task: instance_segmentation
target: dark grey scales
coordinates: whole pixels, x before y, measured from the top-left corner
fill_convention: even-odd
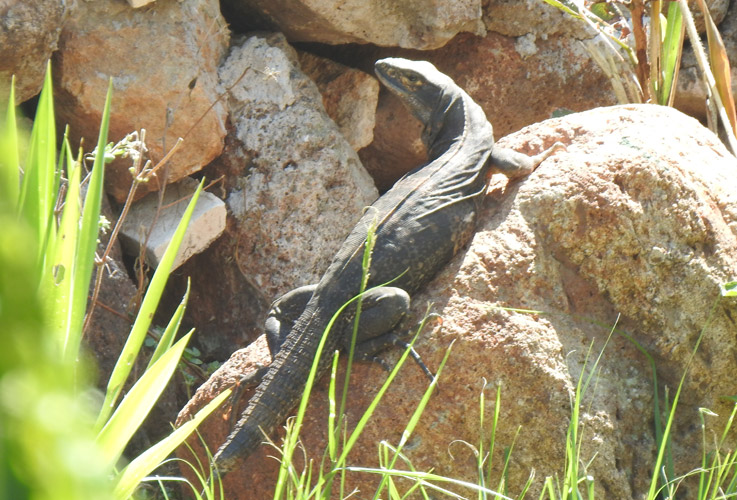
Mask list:
[[[359,293],[366,236],[372,221],[377,221],[368,287],[380,285],[400,276],[390,287],[379,288],[364,299],[364,312],[361,317],[359,342],[364,342],[361,352],[368,357],[373,353],[364,346],[386,346],[388,337],[409,308],[409,297],[429,281],[473,235],[477,216],[484,198],[488,177],[494,172],[501,172],[511,178],[527,175],[560,146],[555,146],[534,157],[494,147],[492,128],[481,108],[447,76],[428,62],[389,58],[376,62],[375,69],[379,80],[396,94],[424,125],[422,139],[428,150],[429,162],[409,172],[367,210],[346,239],[318,284],[293,290],[275,302],[267,322],[267,331],[273,360],[236,426],[214,457],[220,475],[231,469],[236,459],[250,455],[263,440],[263,433],[270,434],[286,420],[301,396],[323,332],[334,313],[345,303]],[[321,358],[320,373],[325,373],[335,349],[348,347],[351,336],[350,321],[343,321],[331,331]]]

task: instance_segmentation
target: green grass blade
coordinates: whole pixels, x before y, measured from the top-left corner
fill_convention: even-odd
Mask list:
[[[74,279],[75,283],[72,314],[73,324],[69,325],[70,333],[69,351],[74,353],[78,350],[81,339],[84,316],[87,306],[89,286],[95,264],[95,253],[97,246],[104,176],[104,155],[98,152],[103,151],[107,142],[112,94],[112,79],[110,79],[103,112],[98,138],[97,149],[98,153],[95,157],[85,199],[76,256]]]
[[[204,178],[194,194],[155,272],[134,323],[129,336],[109,380],[104,401],[96,425],[96,430],[101,429],[109,417],[120,394],[142,345],[152,320],[173,264],[204,183]]]
[[[558,0],[542,0],[546,3],[573,17],[578,19],[583,20],[583,16],[580,13],[573,10]]]
[[[356,312],[353,324],[353,328],[349,348],[341,401],[338,414],[343,416],[347,404],[348,392],[350,384],[350,377],[352,370],[352,365],[354,358],[360,320],[362,309],[362,301],[363,293],[366,289],[368,283],[373,249],[376,243],[376,239],[375,235],[378,223],[378,219],[375,213],[374,217],[368,229],[365,243],[362,262],[362,276],[359,291],[359,297],[356,306]],[[337,429],[340,430],[341,421],[339,421]]]
[[[699,335],[687,361],[674,398],[669,410],[665,428],[664,428],[661,439],[658,443],[658,452],[651,479],[648,493],[646,498],[654,498],[658,489],[658,478],[661,477],[661,468],[664,462],[667,458],[666,453],[668,446],[666,446],[670,439],[670,434],[672,427],[681,392],[685,384],[686,379],[701,342],[705,335],[707,329],[710,324],[717,306],[719,303],[719,298],[714,302],[706,322]]]
[[[491,478],[493,462],[493,455],[496,442],[496,434],[498,426],[501,406],[501,385],[497,386],[493,418],[491,430],[490,434],[488,471],[486,484],[491,484]],[[499,486],[501,486],[505,476],[500,475]],[[496,488],[501,492],[501,488]]]
[[[193,332],[191,330],[169,350],[148,370],[141,376],[122,401],[97,437],[97,441],[103,453],[104,457],[113,467],[122,454],[127,443],[139,427],[158,399],[176,369],[182,354]]]
[[[675,83],[677,79],[682,54],[685,31],[681,9],[676,2],[670,2],[668,7],[667,18],[667,25],[665,35],[662,46],[662,54],[661,58],[662,70],[662,87],[658,93],[658,99],[660,104],[667,105],[673,101]]]
[[[336,395],[336,383],[339,354],[337,351],[333,357],[333,361],[331,366],[329,386],[329,403],[328,426],[328,455],[331,461],[335,460],[337,456],[337,436],[336,415],[337,415],[335,393]]]
[[[61,154],[62,158],[66,160],[68,175],[67,190],[55,247],[48,258],[49,268],[44,277],[43,290],[47,295],[49,317],[53,333],[60,347],[60,353],[71,362],[77,357],[81,332],[72,330],[71,326],[76,323],[73,318],[74,314],[84,315],[84,310],[76,310],[73,306],[74,286],[84,286],[74,282],[76,248],[78,244],[81,195],[81,163],[75,161],[71,154],[67,138],[65,133]]]
[[[56,134],[53,104],[51,72],[49,64],[41,92],[32,130],[27,160],[20,193],[20,210],[35,232],[39,245],[39,263],[43,263],[43,257],[47,247],[47,243],[55,225],[51,224],[57,194],[54,192],[55,176]]]
[[[392,458],[388,465],[388,468],[394,468],[402,449],[409,439],[419,422],[421,416],[425,409],[436,386],[443,369],[450,355],[452,349],[453,343],[451,343],[446,352],[439,366],[436,374],[433,380],[425,391],[418,405],[412,415],[402,434],[400,441]],[[348,452],[356,440],[350,441],[364,429],[360,422],[349,439]],[[376,491],[374,498],[377,498],[384,485],[387,476],[384,476]],[[422,329],[424,325],[424,320],[415,336],[411,345],[413,344]],[[371,405],[365,414],[372,413]],[[409,353],[409,349],[406,349],[404,354],[405,358]]]
[[[192,420],[187,421],[165,438],[141,454],[123,469],[118,476],[114,488],[114,497],[123,500],[131,497],[137,485],[191,435],[205,418],[230,396],[230,388],[221,393],[203,408],[196,413]]]
[[[0,133],[0,182],[4,187],[3,194],[7,204],[12,209],[16,209],[20,191],[20,164],[18,146],[18,139],[17,124],[15,108],[15,93],[14,86],[15,78],[11,77],[11,82],[6,115],[5,123]]]
[[[155,350],[147,367],[148,370],[172,345],[181,323],[181,320],[186,309],[190,291],[190,280],[188,277],[186,290],[182,300],[175,311],[159,341]]]

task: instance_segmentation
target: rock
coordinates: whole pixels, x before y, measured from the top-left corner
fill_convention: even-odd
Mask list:
[[[543,2],[532,0],[483,0],[483,20],[485,27],[488,31],[512,37],[521,37],[532,34],[534,36],[544,38],[548,36],[564,34],[578,38],[590,38],[592,34],[587,34],[584,23],[577,20],[554,7]]]
[[[597,497],[638,498],[646,491],[654,460],[652,373],[647,360],[632,342],[617,333],[603,346],[613,327],[637,341],[655,360],[659,383],[675,391],[700,331],[708,325],[683,389],[673,433],[676,470],[684,473],[700,465],[699,406],[718,413],[707,424],[719,434],[733,404],[720,398],[735,393],[737,341],[733,333],[737,302],[719,298],[719,285],[737,276],[737,161],[712,134],[692,119],[670,108],[648,105],[628,105],[583,112],[533,125],[499,143],[532,153],[560,140],[568,145],[568,152],[558,152],[529,177],[517,182],[494,178],[478,231],[467,250],[456,256],[424,292],[412,298],[417,320],[431,301],[444,320],[424,331],[416,348],[434,370],[452,341],[456,341],[435,392],[404,452],[415,468],[476,483],[476,457],[458,439],[474,445],[488,440],[496,388],[501,387],[500,419],[496,435],[497,451],[514,444],[508,484],[512,497],[519,492],[533,469],[537,472],[530,493],[537,498],[545,477],[560,474],[573,395],[578,379],[595,369],[595,383],[590,384],[581,407],[581,461],[587,464],[586,474],[595,478]],[[350,455],[350,465],[376,466],[379,440],[396,444],[428,383],[421,371],[411,364],[403,368]],[[271,448],[263,447],[223,479],[227,498],[265,498],[272,494],[278,464]],[[323,379],[314,392],[301,436],[309,457],[319,461],[326,442],[327,381]],[[264,360],[263,348],[253,348],[229,362],[199,390],[193,402],[180,415],[180,422],[231,382],[239,371]],[[377,366],[359,364],[352,375],[347,417],[352,428],[387,375]],[[229,429],[223,417],[215,416],[199,429],[213,454]],[[345,492],[358,487],[363,498],[371,495],[379,481],[375,476],[349,474]],[[479,433],[479,394],[485,392],[484,436]],[[497,309],[496,305],[545,312],[529,313]],[[495,474],[499,474],[500,455],[494,455]],[[603,348],[603,357],[594,369],[594,359]],[[684,498],[694,497],[682,483]]]
[[[228,88],[232,127],[223,156],[206,171],[207,178],[224,177],[223,195],[230,215],[225,235],[209,250],[186,265],[176,277],[175,297],[182,295],[187,276],[191,276],[193,294],[188,311],[188,318],[197,326],[204,356],[222,360],[260,335],[268,303],[296,286],[316,282],[363,211],[378,195],[371,179],[361,165],[357,156],[325,111],[317,87],[300,71],[296,54],[281,35],[253,37],[238,41],[221,67],[223,86]]]
[[[158,193],[152,193],[132,205],[121,229],[120,240],[124,249],[129,255],[137,256],[143,253],[146,262],[153,268],[157,268],[199,183],[192,178],[186,178],[167,187],[160,203]],[[226,211],[224,202],[211,193],[203,191],[200,195],[171,270],[177,268],[194,255],[203,251],[224,232],[226,221]]]
[[[426,149],[420,138],[423,126],[415,117],[411,115],[397,96],[384,89],[380,94],[375,120],[377,125],[374,130],[374,141],[368,146],[359,152],[362,163],[373,178],[380,192],[386,192],[403,175],[414,167],[427,161]]]
[[[71,9],[65,0],[7,0],[0,3],[0,45],[3,49],[0,59],[0,95],[4,106],[7,101],[5,86],[9,84],[13,75],[15,75],[15,100],[16,104],[26,101],[40,92],[46,71],[47,63],[57,46],[57,42],[63,25]]]
[[[727,14],[730,4],[730,0],[708,0],[705,2],[714,23],[718,26],[727,18]],[[688,3],[691,11],[694,17],[694,22],[699,33],[705,33],[705,22],[703,16],[696,0],[690,0]]]
[[[439,2],[428,0],[392,0],[388,1],[340,0],[301,0],[297,2],[286,0],[226,0],[223,7],[229,21],[244,31],[254,29],[265,29],[283,32],[291,42],[317,42],[331,44],[358,43],[419,49],[434,49],[442,46],[460,32],[484,33],[480,0],[458,0]]]
[[[327,59],[304,52],[299,52],[300,68],[315,82],[322,96],[324,105],[327,113],[337,124],[341,132],[352,147],[356,151],[370,144],[374,138],[373,134],[379,91],[379,84],[376,79],[360,70],[350,68]]]
[[[116,141],[134,131],[145,127],[150,160],[156,163],[173,147],[180,136],[185,140],[169,162],[168,171],[162,171],[161,179],[174,182],[199,170],[222,152],[227,109],[219,100],[217,67],[228,45],[229,35],[216,0],[160,0],[146,9],[134,9],[122,0],[106,2],[82,2],[62,34],[59,51],[54,57],[54,69],[58,122],[69,124],[75,141],[83,136],[86,145],[95,145],[109,79],[113,77],[113,95],[109,140]],[[106,169],[106,189],[120,202],[124,200],[130,185],[129,163],[117,162]],[[154,178],[147,186],[149,190],[156,190],[160,185]]]
[[[130,6],[134,8],[138,8],[149,4],[155,1],[156,0],[127,0]]]
[[[376,58],[393,56],[428,60],[444,73],[450,76],[482,106],[494,128],[496,137],[501,137],[532,123],[551,117],[555,112],[568,110],[579,111],[616,103],[611,85],[579,40],[566,35],[544,37],[526,36],[523,40],[490,33],[483,38],[462,34],[441,49],[429,52],[403,51],[386,51],[376,54]],[[361,159],[376,181],[379,190],[385,190],[405,173],[422,161],[422,148],[415,135],[420,126],[396,99],[389,98],[389,92],[381,92],[373,144],[361,152]]]
[[[706,92],[692,47],[688,45],[684,49],[681,66],[679,73],[674,106],[685,113],[706,121]],[[737,95],[737,3],[733,2],[725,19],[718,27],[726,48],[731,68],[732,92]]]

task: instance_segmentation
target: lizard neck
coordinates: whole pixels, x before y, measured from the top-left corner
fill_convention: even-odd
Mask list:
[[[456,145],[460,146],[469,141],[475,142],[474,139],[490,143],[483,145],[487,146],[493,142],[493,134],[491,126],[481,108],[464,92],[457,88],[447,90],[442,93],[423,130],[422,139],[427,148],[429,161],[433,161],[451,149]]]

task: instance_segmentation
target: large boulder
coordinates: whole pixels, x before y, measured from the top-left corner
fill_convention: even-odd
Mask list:
[[[227,111],[218,91],[217,68],[228,46],[229,34],[216,0],[160,0],[145,9],[135,9],[123,0],[113,0],[102,2],[81,2],[61,35],[59,49],[54,58],[54,73],[59,123],[68,124],[74,139],[84,138],[87,149],[96,143],[109,78],[113,79],[113,95],[109,138],[116,142],[135,130],[145,129],[149,157],[155,165],[175,144],[180,136],[185,139],[165,168],[139,191],[156,190],[162,181],[173,182],[198,171],[222,152]],[[116,162],[106,170],[106,188],[119,202],[125,199],[131,182],[130,163]]]
[[[481,0],[314,0],[225,0],[223,7],[231,22],[242,29],[267,29],[283,32],[291,42],[318,42],[330,44],[362,43],[420,49],[438,48],[446,43],[458,33],[467,31],[479,34],[484,32],[482,20]]]
[[[527,178],[514,182],[493,178],[478,230],[468,249],[455,257],[426,290],[412,299],[417,320],[430,302],[443,319],[423,332],[416,348],[433,369],[455,340],[439,386],[404,452],[415,468],[476,482],[476,457],[459,440],[474,444],[488,439],[496,389],[501,386],[500,420],[496,433],[497,451],[514,443],[507,485],[513,497],[519,493],[533,468],[536,474],[531,494],[537,497],[545,477],[561,473],[572,398],[578,380],[593,370],[593,359],[603,349],[594,380],[585,394],[580,417],[581,461],[595,481],[597,498],[636,498],[645,493],[654,462],[652,371],[640,348],[654,359],[660,387],[676,388],[685,369],[689,369],[675,422],[673,450],[677,473],[683,474],[700,465],[699,407],[706,407],[719,414],[708,423],[719,434],[733,404],[721,398],[737,391],[737,340],[733,331],[737,302],[720,298],[719,285],[737,276],[737,160],[697,121],[669,108],[643,104],[597,109],[533,125],[499,142],[526,152],[539,151],[556,141],[567,143],[568,151],[556,153]],[[402,369],[349,458],[349,465],[377,465],[377,444],[383,439],[395,445],[428,382],[420,370],[410,364]],[[278,465],[265,445],[224,478],[227,499],[267,498],[271,494]],[[223,388],[268,359],[263,342],[238,353],[207,382],[180,415],[182,421]],[[327,385],[325,380],[316,386],[301,439],[316,468],[326,443]],[[355,365],[346,419],[353,427],[386,376],[378,366]],[[250,395],[246,394],[238,408],[225,407],[201,428],[202,435],[213,453],[229,430],[228,411],[240,411]],[[372,494],[379,480],[373,475],[349,474],[345,492],[358,487],[362,497]],[[479,430],[479,394],[486,393],[484,428]],[[691,353],[702,329],[705,336],[691,364]]]

